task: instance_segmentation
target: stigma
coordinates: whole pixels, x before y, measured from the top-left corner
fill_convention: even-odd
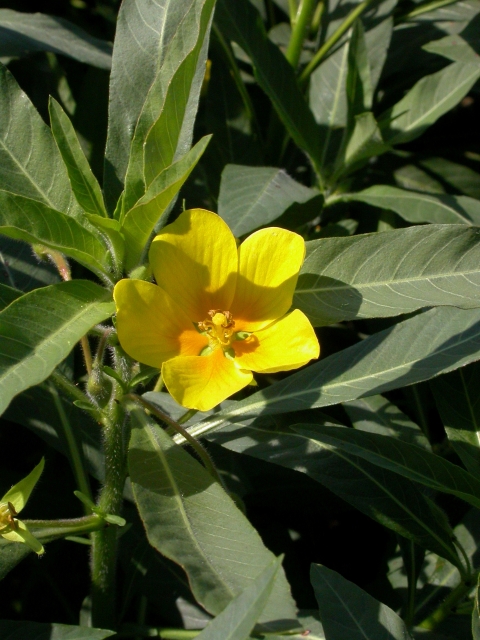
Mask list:
[[[210,348],[215,348],[221,346],[224,350],[229,348],[234,334],[235,324],[232,315],[229,311],[215,310],[210,310],[207,315],[207,318],[202,322],[198,322],[198,329],[208,335]]]

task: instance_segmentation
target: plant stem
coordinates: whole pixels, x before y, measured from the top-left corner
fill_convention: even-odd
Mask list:
[[[64,409],[61,397],[54,385],[50,383],[49,390],[53,398],[63,429],[69,453],[69,458],[72,466],[78,489],[90,499],[92,498],[88,476],[85,469],[76,438]],[[90,514],[89,508],[84,505],[86,515]]]
[[[297,0],[288,0],[289,12],[290,18],[290,22],[293,30],[294,27],[298,9],[298,4]]]
[[[102,418],[101,414],[91,402],[89,398],[73,383],[65,376],[60,371],[56,370],[51,374],[50,378],[56,386],[74,401],[77,401],[82,403],[91,405],[92,414],[97,421],[101,422]]]
[[[101,530],[108,526],[104,519],[95,514],[75,519],[55,520],[23,520],[35,537],[42,542],[47,542],[56,538],[79,534],[83,534]],[[0,537],[0,547],[11,543]]]
[[[177,422],[161,411],[153,404],[134,394],[128,394],[123,398],[132,400],[144,406],[151,413],[161,420],[161,421],[170,426],[186,440],[195,451],[201,460],[203,464],[212,477],[223,487],[223,482],[207,451],[200,442],[193,437],[190,433]]]
[[[396,20],[396,24],[407,21],[411,19],[432,11],[439,8],[452,4],[458,0],[435,0],[432,2],[426,3],[417,7],[410,12],[400,17]]]
[[[285,56],[295,70],[297,68],[301,54],[303,45],[306,35],[307,29],[310,25],[313,13],[317,3],[317,0],[301,0],[294,24],[292,26],[292,31],[288,47]]]
[[[130,638],[135,634],[141,637],[157,637],[163,640],[190,640],[198,636],[201,632],[201,630],[191,630],[168,628],[160,628],[128,623],[128,624],[123,625],[118,635],[119,638]]]
[[[455,587],[438,608],[418,625],[421,629],[433,630],[445,619],[447,618],[458,603],[466,597],[474,585],[477,575],[476,571],[470,577],[470,579],[462,581]]]
[[[304,86],[309,78],[312,72],[316,69],[327,53],[340,39],[353,24],[358,17],[376,0],[364,0],[352,10],[345,20],[327,40],[320,48],[302,72],[299,78],[299,84]]]
[[[118,400],[122,393],[120,384],[115,383],[114,390],[103,420],[104,431],[105,479],[97,504],[100,510],[111,515],[120,515],[123,501],[123,490],[126,477],[126,443],[128,439],[124,433],[125,413]],[[97,627],[115,629],[115,595],[117,540],[117,527],[110,527],[92,534],[91,576],[92,580],[92,626]]]

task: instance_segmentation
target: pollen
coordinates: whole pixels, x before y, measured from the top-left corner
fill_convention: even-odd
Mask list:
[[[221,346],[224,350],[229,348],[233,337],[235,325],[232,315],[229,311],[215,310],[210,310],[207,315],[209,316],[202,322],[198,323],[199,330],[206,333],[209,338],[209,345],[211,349]]]

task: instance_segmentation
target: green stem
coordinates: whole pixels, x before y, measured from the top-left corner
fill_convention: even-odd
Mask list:
[[[295,21],[292,25],[292,31],[288,47],[285,56],[295,70],[298,65],[307,31],[307,29],[310,25],[313,13],[317,4],[317,0],[302,0],[298,10]]]
[[[294,28],[298,10],[298,4],[297,0],[288,0],[289,12],[292,29]]]
[[[471,575],[470,579],[460,582],[451,592],[438,608],[418,625],[421,629],[433,630],[444,620],[449,616],[458,603],[466,597],[474,585],[477,575],[476,573]]]
[[[47,542],[56,538],[89,533],[101,530],[108,526],[105,520],[96,514],[92,514],[81,518],[60,520],[23,520],[33,535],[42,542]],[[0,547],[11,543],[0,537]]]
[[[445,6],[455,3],[458,0],[434,0],[433,2],[427,3],[416,8],[410,12],[400,17],[396,20],[396,24],[407,21],[411,19]]]
[[[91,404],[90,400],[86,394],[85,394],[73,383],[63,374],[60,371],[56,370],[51,374],[50,378],[58,388],[62,391],[74,401],[78,401],[84,404]],[[92,411],[95,407],[92,403]],[[97,418],[100,419],[100,413]]]
[[[118,400],[122,393],[121,386],[115,382],[114,391],[103,420],[104,428],[105,480],[96,506],[103,512],[113,515],[120,515],[123,502],[123,490],[127,473],[126,460],[126,443],[129,437],[124,432],[125,413]],[[117,543],[117,527],[110,527],[92,534],[91,576],[92,582],[91,598],[92,602],[92,625],[96,627],[115,629],[115,598]]]
[[[180,425],[184,424],[186,422],[191,418],[198,413],[198,410],[194,409],[190,409],[178,419],[177,423]]]
[[[69,458],[72,466],[78,489],[89,498],[92,500],[91,492],[87,474],[85,469],[76,438],[74,434],[63,405],[62,400],[57,390],[54,385],[50,383],[49,390],[53,398],[63,429],[69,453]],[[90,514],[89,508],[84,505],[86,515]]]
[[[147,410],[158,418],[163,422],[171,427],[186,440],[195,451],[210,474],[223,488],[223,482],[207,451],[200,442],[193,437],[190,433],[177,422],[161,411],[153,404],[145,400],[141,397],[135,394],[128,394],[123,398],[132,400],[144,406]]]
[[[128,623],[128,624],[123,625],[120,631],[116,637],[121,638],[130,638],[134,635],[151,638],[152,637],[157,637],[163,640],[190,640],[197,637],[201,632],[201,630],[189,630],[169,628],[160,628]]]
[[[311,74],[318,66],[328,52],[340,39],[348,30],[352,26],[355,21],[375,0],[364,0],[355,7],[340,26],[336,30],[325,42],[310,61],[301,74],[299,78],[300,85],[305,85]]]

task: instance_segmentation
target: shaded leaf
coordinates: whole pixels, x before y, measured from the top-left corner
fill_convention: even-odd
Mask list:
[[[457,189],[462,193],[473,198],[480,199],[480,174],[467,167],[443,158],[435,157],[420,162],[423,166],[437,175],[450,185]]]
[[[293,306],[304,311],[315,326],[364,317],[388,317],[435,305],[450,305],[464,308],[480,306],[480,234],[477,229],[456,225],[431,225],[349,237],[321,239],[307,243],[308,250],[307,257],[301,269],[295,293]]]
[[[109,273],[111,266],[110,253],[105,243],[99,238],[99,234],[86,222],[85,226],[75,219],[70,218],[62,213],[49,207],[41,202],[5,191],[0,191],[0,233],[12,238],[32,243],[38,243],[52,249],[57,250],[74,259],[88,268],[101,277]]]
[[[42,261],[33,253],[31,246],[23,242],[16,241],[5,236],[0,235],[0,281],[9,286],[22,291],[28,291],[48,284],[52,284],[60,281],[60,277],[58,273],[50,262]]]
[[[222,612],[206,626],[204,630],[197,636],[199,640],[245,640],[259,618],[271,592],[281,564],[281,559],[276,559],[261,572],[250,586],[232,600]]]
[[[0,57],[25,56],[32,52],[49,51],[66,56],[87,64],[104,69],[109,69],[111,65],[111,44],[92,36],[76,25],[62,18],[38,13],[29,13],[19,12],[8,9],[0,9]]]
[[[381,435],[343,428],[301,425],[297,425],[293,428],[299,433],[320,443],[327,448],[336,448],[347,452],[347,454],[359,456],[375,464],[436,490],[454,495],[477,507],[480,507],[480,481],[460,467],[434,454],[400,440]]]
[[[116,635],[114,631],[60,624],[49,624],[32,622],[0,620],[0,634],[3,640],[25,640],[27,637],[30,640],[101,640]]]
[[[0,415],[6,409],[13,397],[22,391],[41,382],[49,376],[54,369],[69,353],[77,341],[94,325],[108,318],[115,311],[110,293],[92,282],[77,280],[42,288],[26,294],[12,303],[0,313]]]
[[[344,578],[338,573],[320,565],[313,564],[311,570],[311,579],[319,607],[320,616],[328,640],[343,640],[347,637],[351,640],[363,640],[370,638],[377,640],[407,640],[411,638],[403,621],[394,611],[368,594],[359,587]]]
[[[76,199],[85,212],[102,216],[106,215],[102,192],[82,149],[74,128],[69,118],[65,113],[60,105],[54,98],[50,96],[49,111],[53,136],[63,158]]]
[[[480,478],[480,400],[478,392],[480,381],[480,367],[478,363],[473,363],[467,367],[463,367],[431,382],[431,387],[448,437],[453,447],[469,471]]]
[[[296,203],[302,204],[318,196],[318,192],[306,187],[292,179],[283,169],[264,167],[251,167],[228,164],[223,171],[218,202],[218,213],[227,223],[235,236],[239,237],[260,227],[268,224],[280,217],[288,208]]]
[[[468,92],[480,76],[480,64],[456,62],[438,72],[424,77],[416,83],[412,89],[395,105],[380,117],[380,124],[385,141],[392,145],[407,142],[419,136],[441,116],[454,107]]]
[[[234,504],[232,500],[199,463],[171,440],[164,431],[148,420],[143,412],[136,410],[129,452],[129,467],[135,499],[150,542],[159,551],[182,566],[188,575],[192,590],[198,602],[213,614],[218,614],[272,562],[273,556],[263,545],[256,531]],[[292,628],[299,625],[295,619],[295,609],[284,574],[279,573],[267,604],[259,620],[262,626],[272,631]]]
[[[14,288],[4,285],[0,284],[0,311],[4,309],[7,306],[14,300],[22,295],[22,292]]]
[[[435,194],[445,194],[445,190],[441,183],[433,178],[425,171],[413,164],[407,164],[394,171],[394,178],[397,185],[399,188],[420,192]]]
[[[438,195],[432,195],[425,193],[417,193],[385,185],[375,185],[357,193],[345,194],[333,197],[331,202],[339,201],[346,202],[358,201],[395,212],[409,222],[418,223],[428,222],[438,224],[459,224],[480,225],[480,201],[464,196]]]

